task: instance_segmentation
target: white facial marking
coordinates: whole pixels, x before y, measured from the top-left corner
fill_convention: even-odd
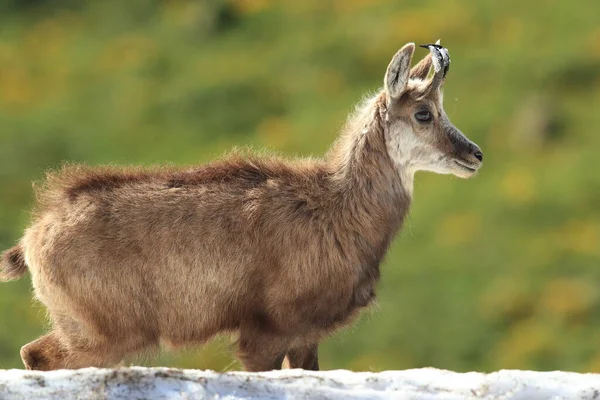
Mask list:
[[[390,157],[394,163],[402,180],[405,189],[411,196],[413,192],[415,168],[414,170],[411,160],[411,154],[418,145],[418,141],[414,137],[408,128],[403,130],[389,130],[386,132],[387,136],[387,147]]]
[[[424,126],[422,132],[415,132],[411,124],[399,119],[389,124],[386,133],[386,141],[389,154],[395,165],[408,193],[412,194],[414,181],[414,176],[417,171],[428,171],[441,174],[446,174],[454,172],[449,157],[445,155],[427,140],[428,135],[440,134],[432,131],[432,129],[442,129],[431,126]],[[428,83],[420,80],[411,80],[409,85],[414,88],[420,87]],[[437,109],[441,110],[441,114],[445,116],[442,108],[441,95],[438,98]]]
[[[397,168],[407,175],[412,176],[418,171],[423,170],[444,174],[450,172],[445,168],[446,162],[446,157],[437,149],[427,142],[419,138],[409,125],[401,126],[398,124],[390,129],[388,140],[388,151]]]

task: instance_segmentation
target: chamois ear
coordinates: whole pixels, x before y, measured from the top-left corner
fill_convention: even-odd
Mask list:
[[[408,43],[397,52],[388,66],[384,80],[385,90],[386,94],[392,99],[398,99],[404,92],[408,83],[410,74],[410,69],[412,58],[415,48],[414,43]]]
[[[432,64],[432,57],[431,53],[425,57],[416,65],[411,69],[410,76],[411,79],[416,79],[425,80],[429,74]]]

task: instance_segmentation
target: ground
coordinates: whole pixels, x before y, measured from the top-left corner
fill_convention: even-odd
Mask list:
[[[357,373],[344,370],[320,372],[310,372],[299,370],[288,370],[263,373],[247,373],[239,372],[219,373],[211,371],[132,367],[117,369],[86,369],[71,371],[36,372],[20,370],[0,370],[0,398],[5,400],[22,399],[133,399],[304,399],[426,399],[430,400],[471,399],[520,399],[524,400],[551,399],[600,399],[600,374],[583,374],[564,372],[541,372],[505,370],[489,374],[475,373],[459,373],[431,368],[373,373]]]

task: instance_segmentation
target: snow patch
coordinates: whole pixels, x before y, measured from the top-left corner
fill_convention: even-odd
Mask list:
[[[600,374],[583,374],[564,372],[541,372],[505,370],[489,374],[477,373],[459,373],[431,368],[373,373],[358,373],[342,370],[319,372],[311,372],[300,370],[287,370],[261,373],[225,372],[132,367],[119,369],[97,369],[93,368],[71,371],[66,370],[47,372],[40,372],[17,370],[0,370],[0,399],[120,399],[272,399],[408,399],[421,400],[496,399],[501,400],[575,399],[600,400]]]

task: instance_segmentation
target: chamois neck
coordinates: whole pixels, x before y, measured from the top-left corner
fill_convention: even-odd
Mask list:
[[[360,229],[387,230],[393,236],[401,225],[410,205],[412,192],[412,174],[398,170],[391,159],[387,150],[383,119],[385,111],[385,94],[382,93],[364,102],[349,119],[339,138],[328,153],[327,159],[332,179],[331,186],[338,196],[338,203],[347,214],[353,216]]]

